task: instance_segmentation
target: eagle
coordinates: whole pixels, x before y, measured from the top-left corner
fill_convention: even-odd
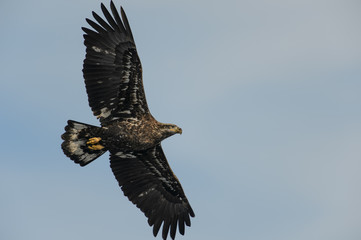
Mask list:
[[[162,238],[166,240],[168,233],[173,240],[178,229],[180,234],[184,235],[185,227],[191,225],[190,218],[195,216],[179,181],[169,166],[161,145],[161,141],[175,134],[182,134],[182,129],[176,125],[160,123],[151,115],[146,100],[142,78],[142,68],[131,29],[124,10],[120,6],[120,15],[112,0],[110,6],[110,11],[101,3],[101,9],[105,18],[100,17],[97,13],[91,12],[95,20],[85,19],[91,28],[81,28],[84,32],[84,44],[86,48],[86,54],[83,66],[83,72],[89,105],[93,112],[100,122],[100,127],[69,120],[62,137],[63,141],[61,145],[64,154],[80,166],[85,166],[106,152],[110,152],[110,166],[115,177],[125,196],[143,212],[147,218],[149,225],[153,227],[153,235],[156,237],[162,225]]]

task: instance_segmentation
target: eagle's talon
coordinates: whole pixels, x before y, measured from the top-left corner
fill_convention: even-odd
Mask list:
[[[101,150],[105,147],[99,144],[98,145],[94,145],[88,146],[88,149],[98,151],[96,150]]]
[[[88,145],[93,145],[98,143],[102,140],[101,139],[100,137],[92,137],[94,138],[90,138],[87,142]]]

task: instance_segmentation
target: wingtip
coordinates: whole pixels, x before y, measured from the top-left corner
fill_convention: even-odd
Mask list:
[[[92,11],[92,16],[96,19],[97,17],[101,17],[94,11]]]
[[[157,236],[163,221],[161,219],[157,219],[154,224],[153,229],[153,234],[155,238]]]
[[[195,214],[192,208],[189,206],[189,212],[190,216],[194,218],[195,216]]]
[[[91,19],[87,18],[85,19],[88,24],[91,25],[93,22]]]
[[[125,29],[127,33],[131,38],[134,41],[133,35],[131,29],[128,19],[124,10],[122,6],[121,7],[121,14],[125,28]]]
[[[123,19],[123,21],[127,20],[127,18],[124,8],[121,6],[120,5],[121,15]]]
[[[121,5],[120,7],[121,13],[122,18],[124,23],[127,21],[127,17],[124,9]]]
[[[110,1],[110,5],[111,9],[116,9],[116,7],[113,1]]]
[[[102,2],[101,5],[101,9],[103,13],[108,12],[107,8],[106,7]]]
[[[86,32],[87,32],[88,28],[84,27],[81,27],[81,29],[84,33],[85,31],[85,34],[83,35],[87,35]]]
[[[171,224],[169,219],[165,219],[164,224],[163,222],[162,237],[163,239],[166,240],[168,235],[170,224]]]

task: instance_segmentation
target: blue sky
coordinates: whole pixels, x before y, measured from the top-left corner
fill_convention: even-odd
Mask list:
[[[144,83],[148,103],[153,115],[160,121],[175,123],[183,128],[183,133],[164,141],[163,146],[170,164],[180,180],[196,215],[186,233],[176,239],[319,240],[359,240],[361,236],[361,93],[361,29],[360,0],[307,0],[189,1],[150,1],[115,1],[117,6],[122,4],[128,16],[144,71]],[[97,124],[88,106],[81,70],[85,52],[81,28],[93,10],[100,13],[100,1],[62,1],[17,1],[3,0],[0,4],[1,123],[0,200],[0,239],[80,239],[152,239],[152,232],[143,214],[124,197],[113,177],[106,154],[85,168],[80,168],[62,154],[60,136],[68,119]]]

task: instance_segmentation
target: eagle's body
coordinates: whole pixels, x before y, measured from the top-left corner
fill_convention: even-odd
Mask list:
[[[102,3],[102,11],[107,21],[103,20],[100,16],[93,12],[93,15],[97,22],[87,19],[90,26],[95,30],[83,28],[86,50],[83,71],[89,104],[94,114],[100,121],[101,127],[94,126],[70,120],[65,128],[66,132],[62,136],[63,141],[62,146],[64,153],[76,163],[85,166],[106,152],[110,151],[110,166],[124,194],[147,216],[149,225],[153,227],[153,233],[155,237],[163,224],[162,237],[166,240],[168,232],[174,240],[177,227],[182,235],[185,230],[185,225],[190,226],[190,216],[194,218],[194,213],[177,178],[171,170],[161,147],[162,140],[177,133],[182,133],[181,129],[173,124],[164,124],[155,120],[149,111],[145,96],[142,79],[142,69],[131,30],[125,14],[121,7],[121,18],[112,1],[111,5],[111,14]]]
[[[148,149],[160,143],[161,141],[170,136],[181,131],[181,129],[176,126],[172,124],[164,124],[157,121],[150,115],[147,115],[140,119],[135,119],[131,118],[120,121],[114,121],[109,123],[102,127],[98,130],[98,134],[102,142],[107,149],[122,150],[135,150],[139,151]]]

